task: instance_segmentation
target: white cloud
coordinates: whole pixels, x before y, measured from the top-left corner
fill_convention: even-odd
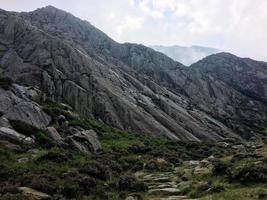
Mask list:
[[[141,9],[146,16],[149,16],[155,18],[161,18],[163,17],[163,13],[159,10],[153,8],[153,2],[152,2],[149,0],[142,0],[139,4],[140,9]]]

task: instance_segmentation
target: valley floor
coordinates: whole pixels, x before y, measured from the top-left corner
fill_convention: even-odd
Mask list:
[[[74,128],[81,130],[87,130],[88,136],[93,132],[97,133],[102,148],[95,153],[81,152],[82,148],[78,151],[72,146],[65,144],[66,140],[57,141],[50,138],[45,130],[39,130],[23,122],[13,121],[11,124],[14,129],[35,138],[36,142],[34,146],[24,146],[18,149],[16,145],[0,142],[0,200],[17,200],[24,199],[33,200],[42,199],[65,200],[73,199],[90,200],[185,200],[191,199],[208,200],[239,200],[267,199],[267,147],[265,138],[257,138],[250,142],[240,142],[230,138],[216,143],[175,142],[165,138],[158,138],[121,131],[94,120],[68,116],[69,112],[59,106],[50,103],[44,110],[53,117],[53,131],[57,130],[61,137],[75,139],[73,144],[84,146],[82,138],[74,138],[69,131]],[[64,128],[66,123],[61,124],[57,122],[58,115],[64,115],[68,121],[68,129]]]

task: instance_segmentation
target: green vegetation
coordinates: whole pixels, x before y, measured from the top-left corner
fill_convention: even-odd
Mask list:
[[[29,137],[32,136],[36,139],[36,142],[40,147],[45,148],[50,148],[54,146],[52,139],[48,137],[46,132],[35,127],[22,121],[16,120],[9,120],[12,127],[18,132],[24,135]]]
[[[49,102],[43,107],[47,113],[53,113],[53,124],[62,135],[71,134],[57,123],[57,116],[64,115],[68,120],[70,126],[79,126],[85,129],[92,129],[98,134],[103,150],[97,154],[88,155],[79,153],[71,148],[61,147],[50,139],[46,132],[23,122],[14,120],[10,122],[14,129],[27,136],[35,136],[37,143],[34,149],[26,149],[20,152],[8,150],[0,146],[0,199],[22,199],[16,187],[22,186],[29,187],[53,196],[53,199],[100,199],[117,200],[124,199],[130,195],[149,200],[157,200],[160,195],[148,195],[148,186],[144,177],[152,175],[158,176],[163,175],[171,175],[171,180],[179,187],[181,195],[185,195],[191,198],[208,199],[257,199],[260,195],[264,198],[267,186],[267,146],[258,141],[259,147],[246,147],[246,153],[235,152],[232,148],[226,148],[215,143],[175,142],[163,137],[156,138],[146,135],[127,132],[122,131],[92,119],[77,118],[72,115],[64,105],[59,105],[53,102]],[[213,155],[208,162],[208,166],[205,166],[196,171],[198,166],[191,164],[187,161],[200,161]],[[234,143],[230,145],[240,145],[240,143]]]

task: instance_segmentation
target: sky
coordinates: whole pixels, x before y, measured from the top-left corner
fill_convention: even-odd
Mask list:
[[[242,57],[249,57],[259,60],[267,61],[267,0],[0,0],[0,8],[11,11],[31,11],[44,6],[51,5],[69,12],[76,16],[86,20],[110,36],[110,37],[119,42],[129,42],[147,45],[178,45],[185,46],[198,45],[217,48],[227,52],[233,53]]]

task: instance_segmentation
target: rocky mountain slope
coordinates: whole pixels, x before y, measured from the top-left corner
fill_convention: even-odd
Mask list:
[[[161,52],[165,54],[171,58],[187,66],[189,66],[194,63],[210,55],[218,53],[223,51],[213,48],[209,48],[207,47],[197,46],[185,47],[176,45],[172,46],[152,45],[154,46],[149,46],[153,49],[157,51]]]
[[[93,117],[118,128],[140,133],[148,133],[154,136],[166,136],[174,140],[207,141],[215,141],[230,137],[236,138],[258,136],[265,131],[267,120],[266,96],[267,92],[267,64],[262,62],[239,58],[229,54],[222,53],[207,57],[190,67],[186,67],[163,54],[141,45],[125,43],[121,44],[114,41],[90,24],[52,6],[48,6],[29,13],[18,13],[0,10],[0,56],[1,76],[10,78],[19,85],[33,86],[40,91],[44,92],[47,97],[56,101],[68,104],[81,115],[88,117]],[[0,105],[0,111],[6,115],[5,105]],[[34,122],[29,122],[34,126]]]

